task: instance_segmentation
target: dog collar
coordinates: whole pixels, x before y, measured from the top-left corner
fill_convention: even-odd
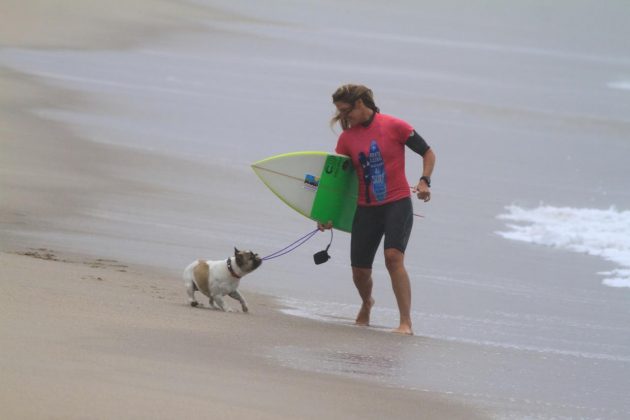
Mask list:
[[[232,258],[228,258],[227,261],[227,267],[233,277],[240,279],[241,278],[234,270],[232,266],[231,259]]]

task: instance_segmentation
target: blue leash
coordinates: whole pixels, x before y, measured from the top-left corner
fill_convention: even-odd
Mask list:
[[[305,243],[309,240],[316,235],[319,229],[315,229],[314,231],[310,232],[292,243],[286,247],[269,255],[262,258],[263,261],[274,259],[287,254],[293,251]],[[333,231],[334,230],[330,229],[331,235],[331,244],[333,237]]]

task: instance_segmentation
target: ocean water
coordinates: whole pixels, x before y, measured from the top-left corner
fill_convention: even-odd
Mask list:
[[[90,104],[80,109],[42,106],[37,114],[66,124],[87,140],[154,152],[206,165],[208,177],[192,180],[152,179],[178,198],[104,196],[96,207],[83,212],[93,230],[86,234],[59,223],[53,233],[24,232],[30,239],[66,249],[161,266],[177,275],[195,257],[225,253],[235,245],[270,255],[312,230],[315,224],[292,212],[265,189],[248,165],[273,154],[302,150],[333,150],[338,134],[327,125],[334,110],[329,96],[341,83],[360,82],[372,87],[381,110],[409,121],[434,149],[438,157],[431,203],[413,202],[417,217],[405,260],[413,285],[413,316],[416,338],[352,350],[339,343],[323,343],[321,348],[272,348],[267,356],[289,367],[358,377],[391,385],[436,392],[495,409],[504,418],[629,418],[627,378],[630,372],[630,317],[628,278],[630,115],[630,51],[628,47],[630,6],[622,2],[503,2],[495,1],[395,2],[355,1],[256,2],[202,1],[233,13],[236,18],[206,21],[206,33],[174,34],[128,51],[0,50],[0,65],[41,78],[43,82],[85,94]],[[320,234],[288,256],[270,261],[244,282],[243,288],[274,295],[283,303],[286,313],[350,327],[360,303],[350,277],[348,234],[335,235],[329,263],[314,267],[311,255],[327,246],[329,236]],[[374,332],[386,332],[397,325],[398,312],[380,252],[374,267]],[[420,177],[421,159],[408,152],[406,168],[410,181]]]
[[[548,246],[601,257],[608,261],[618,264],[621,268],[599,273],[605,277],[602,284],[613,287],[630,287],[630,211],[617,211],[614,207],[606,210],[591,209],[559,208],[544,206],[533,209],[524,209],[517,206],[507,206],[508,213],[499,215],[500,219],[521,224],[508,223],[509,231],[496,232],[504,238]]]

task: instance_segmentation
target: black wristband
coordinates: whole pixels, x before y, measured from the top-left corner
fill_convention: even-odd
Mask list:
[[[420,179],[420,181],[424,180],[429,188],[430,186],[431,188],[431,178],[427,176],[422,176]]]

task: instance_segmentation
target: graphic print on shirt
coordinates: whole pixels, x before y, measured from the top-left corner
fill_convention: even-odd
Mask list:
[[[376,199],[378,202],[385,200],[387,194],[385,166],[381,153],[376,140],[372,140],[369,151],[369,168],[372,187],[373,192]]]
[[[370,190],[371,177],[369,165],[369,161],[367,157],[364,152],[360,152],[358,158],[362,168],[363,172],[363,177],[365,188],[365,200],[368,205],[371,201],[370,199],[369,188]]]

